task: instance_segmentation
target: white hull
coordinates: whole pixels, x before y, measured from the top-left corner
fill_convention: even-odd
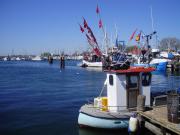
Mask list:
[[[166,62],[170,62],[172,60],[167,59],[155,58],[149,63],[152,64],[157,64]]]
[[[80,113],[79,116],[78,120],[78,124],[81,126],[90,127],[96,128],[107,129],[120,129],[127,128],[129,123],[129,119],[111,119],[101,118],[95,117],[82,113]]]
[[[90,105],[83,105],[80,110],[79,112],[78,123],[80,126],[97,128],[106,129],[118,129],[127,128],[129,123],[129,119],[132,114],[132,113],[125,111],[125,110],[120,112],[114,113],[116,112],[103,111],[98,108],[93,106],[94,105],[88,104]]]
[[[102,62],[89,62],[85,60],[83,60],[82,63],[82,65],[86,65],[88,67],[102,67],[103,66]]]

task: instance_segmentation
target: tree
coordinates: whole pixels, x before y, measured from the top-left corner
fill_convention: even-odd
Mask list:
[[[41,54],[41,57],[47,57],[51,55],[51,53],[49,52],[45,52]]]
[[[168,50],[166,49],[175,50],[176,51],[180,49],[180,40],[174,37],[169,37],[162,39],[160,42],[159,49],[162,50]]]

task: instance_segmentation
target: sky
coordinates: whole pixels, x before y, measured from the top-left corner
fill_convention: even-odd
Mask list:
[[[68,53],[72,53],[76,51],[80,52],[87,49],[89,47],[85,35],[80,31],[78,23],[83,24],[83,16],[87,21],[93,31],[99,43],[101,44],[103,40],[103,34],[102,30],[98,28],[98,23],[99,19],[96,13],[96,7],[98,3],[103,24],[110,39],[114,42],[116,33],[115,26],[117,27],[118,36],[119,40],[123,40],[127,42],[132,33],[136,29],[141,30],[145,33],[148,34],[152,32],[152,27],[150,9],[152,6],[154,27],[157,32],[158,38],[160,40],[166,37],[173,37],[180,38],[180,0],[0,0],[0,55],[23,54],[40,54],[44,52],[58,53],[63,51]]]

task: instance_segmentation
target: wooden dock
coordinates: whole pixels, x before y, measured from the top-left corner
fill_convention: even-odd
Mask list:
[[[141,116],[145,123],[145,125],[144,126],[153,132],[153,130],[155,134],[162,135],[172,135],[176,134],[180,135],[180,124],[175,124],[171,122],[168,121],[167,108],[167,106],[165,105],[163,106],[157,106],[152,108],[152,110],[150,110],[143,112],[139,112],[137,113]]]

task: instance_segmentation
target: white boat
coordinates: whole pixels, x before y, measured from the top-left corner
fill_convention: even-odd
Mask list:
[[[5,58],[4,56],[3,61],[10,61],[12,59],[8,56],[6,57]]]
[[[89,127],[105,129],[116,129],[127,128],[129,123],[129,119],[133,112],[132,110],[136,110],[137,103],[137,99],[138,95],[142,95],[146,96],[145,104],[146,106],[150,106],[150,100],[151,78],[151,71],[154,71],[154,68],[149,67],[147,68],[142,67],[138,68],[139,67],[133,67],[135,68],[131,68],[124,70],[111,70],[107,71],[107,75],[105,83],[106,86],[107,84],[107,95],[101,97],[101,93],[99,97],[95,98],[94,97],[94,102],[91,104],[87,104],[83,105],[79,111],[78,124],[82,127]]]
[[[21,59],[18,57],[16,57],[16,61],[20,61]]]
[[[41,61],[42,60],[40,56],[37,56],[31,59],[34,61]]]
[[[101,61],[99,62],[94,62],[83,60],[82,61],[82,65],[80,66],[89,67],[102,67],[103,65]]]
[[[7,61],[8,59],[9,58],[5,57],[4,56],[3,61]]]

